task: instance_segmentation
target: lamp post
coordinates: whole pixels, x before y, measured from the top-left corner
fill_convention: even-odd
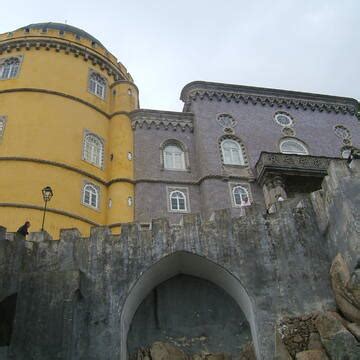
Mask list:
[[[46,186],[46,187],[42,189],[42,193],[45,204],[44,205],[44,211],[43,215],[42,226],[41,231],[44,231],[44,224],[46,212],[47,206],[47,202],[50,201],[53,195],[53,192],[50,186]]]

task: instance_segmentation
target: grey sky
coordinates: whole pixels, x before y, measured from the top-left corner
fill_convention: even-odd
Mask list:
[[[97,38],[128,68],[140,90],[141,107],[181,111],[182,105],[179,97],[182,87],[190,81],[200,80],[322,93],[360,98],[360,87],[357,83],[360,73],[359,25],[360,1],[333,1],[329,0],[303,1],[196,0],[135,0],[131,1],[113,0],[64,0],[60,2],[40,0],[18,0],[11,6],[3,6],[0,15],[0,34],[31,23],[53,21],[67,23],[87,31]]]

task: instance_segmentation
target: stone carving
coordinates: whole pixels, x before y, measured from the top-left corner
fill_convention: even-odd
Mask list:
[[[227,114],[219,114],[216,119],[219,125],[221,126],[225,129],[231,129],[235,127],[237,123],[236,121],[231,115]]]
[[[294,129],[290,127],[284,127],[282,130],[282,134],[285,136],[290,137],[294,137],[296,134]]]
[[[346,318],[350,321],[360,323],[360,268],[355,269],[351,275],[347,265],[341,254],[338,254],[333,261],[330,271],[331,281],[335,299],[339,308]]]
[[[264,183],[266,173],[279,171],[283,173],[289,171],[316,172],[325,175],[327,174],[327,170],[331,161],[344,161],[339,159],[306,155],[286,154],[276,153],[262,152],[258,161],[256,165],[256,169],[258,176],[258,180],[260,184]]]
[[[137,127],[142,128],[144,127],[148,129],[154,128],[159,129],[161,128],[167,130],[170,128],[174,130],[181,129],[179,130],[184,131],[187,129],[192,133],[194,128],[193,119],[193,113],[182,113],[163,111],[164,112],[149,110],[136,110],[130,114],[133,129],[136,130]]]
[[[336,125],[334,128],[334,132],[336,136],[342,139],[349,139],[351,138],[351,134],[349,130],[343,125]]]

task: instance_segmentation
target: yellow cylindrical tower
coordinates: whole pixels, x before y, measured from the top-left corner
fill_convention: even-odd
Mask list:
[[[122,64],[102,46],[99,41],[84,31],[68,25],[53,23],[42,23],[27,26],[10,33],[0,35],[0,164],[1,168],[0,187],[0,224],[14,231],[28,219],[32,224],[31,230],[36,231],[41,228],[44,204],[41,189],[49,184],[55,193],[48,205],[45,228],[56,239],[60,228],[77,227],[84,235],[88,235],[91,226],[119,224],[133,220],[133,207],[128,199],[133,198],[133,169],[131,156],[133,144],[131,124],[127,114],[138,107],[138,93],[130,75]]]

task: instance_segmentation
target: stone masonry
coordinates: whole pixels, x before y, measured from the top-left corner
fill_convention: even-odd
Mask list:
[[[126,344],[129,327],[134,314],[140,303],[155,286],[180,273],[205,279],[224,289],[240,306],[249,323],[257,359],[267,360],[275,357],[275,329],[278,319],[335,308],[335,304],[330,284],[329,271],[333,257],[340,252],[350,268],[354,267],[360,252],[360,160],[352,161],[351,168],[344,162],[332,162],[320,190],[308,196],[276,203],[271,214],[264,212],[263,207],[255,206],[247,207],[245,215],[233,219],[228,210],[216,211],[211,221],[201,221],[200,216],[195,214],[184,215],[180,225],[170,226],[166,219],[153,220],[151,229],[143,230],[135,223],[123,226],[121,235],[112,235],[106,227],[93,228],[89,238],[81,238],[77,229],[62,230],[59,242],[52,240],[44,233],[31,233],[27,241],[0,228],[0,304],[14,303],[16,307],[7,306],[7,311],[13,314],[13,321],[5,323],[6,344],[0,347],[0,359],[32,360],[63,359],[125,360],[127,356]]]

